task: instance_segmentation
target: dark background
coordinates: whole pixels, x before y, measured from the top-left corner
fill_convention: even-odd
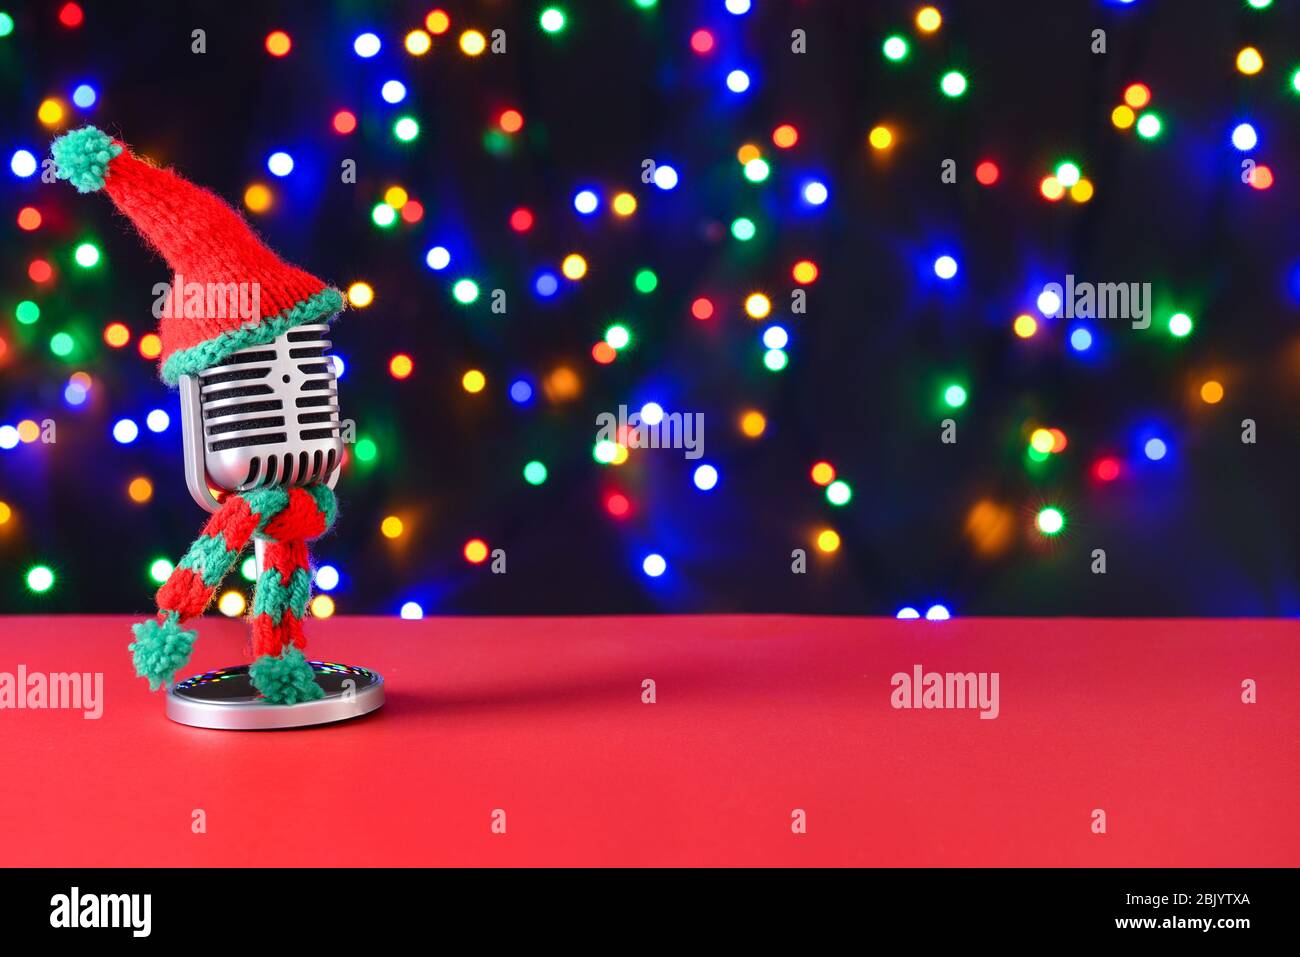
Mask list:
[[[53,134],[92,122],[238,205],[251,181],[273,186],[276,206],[251,221],[280,255],[341,287],[361,278],[376,288],[374,305],[341,316],[333,340],[347,364],[342,409],[380,448],[376,461],[343,474],[340,522],[315,555],[340,568],[339,612],[393,614],[410,599],[431,613],[762,612],[888,613],[941,601],[959,615],[1299,615],[1296,480],[1300,354],[1296,185],[1300,100],[1287,87],[1300,58],[1300,10],[1283,0],[1260,12],[1234,0],[944,2],[939,34],[918,37],[911,2],[764,2],[737,19],[716,3],[563,2],[570,24],[558,37],[537,29],[538,3],[89,3],[80,29],[59,26],[56,3],[7,3],[18,27],[0,42],[0,244],[0,424],[55,418],[59,442],[0,451],[0,496],[15,512],[0,532],[0,612],[145,612],[150,602],[149,562],[180,556],[204,520],[183,487],[176,401],[134,347],[151,326],[152,285],[170,276],[105,198],[10,175],[6,159],[19,146],[44,156]],[[1063,319],[1023,343],[1010,322],[1065,273],[1100,282],[1152,282],[1158,312],[1146,334],[1113,320],[1091,324],[1098,344],[1085,360],[1068,349]],[[644,450],[616,469],[592,461],[596,414],[654,399],[670,410],[705,413],[705,457],[722,475],[714,492],[697,492],[680,451]],[[789,368],[770,374],[742,299],[754,288],[767,291],[791,337]],[[1151,85],[1166,134],[1152,143],[1112,127],[1109,114],[1133,80]],[[1011,510],[1017,532],[1000,555],[981,555],[964,530],[972,504],[987,497]],[[1037,183],[1065,156],[1077,160],[1098,190],[1088,205],[1044,202]],[[1261,132],[1255,156],[1278,176],[1266,193],[1245,187],[1228,131],[1248,117]],[[574,250],[588,257],[590,274],[545,302],[532,293],[532,276]],[[39,101],[89,80],[100,100],[50,131],[35,120]],[[395,182],[426,206],[422,222],[379,230],[369,210]],[[160,405],[174,414],[169,431],[117,446],[111,423]],[[436,5],[452,14],[452,27],[422,59],[407,55],[401,40]],[[970,389],[955,447],[939,443],[939,393],[954,378]],[[1042,468],[1025,465],[1028,422],[1062,427],[1071,444]],[[593,363],[589,350],[615,316],[629,321],[636,345],[608,367]],[[821,268],[805,316],[787,316],[791,263],[807,257]],[[816,460],[830,460],[856,493],[847,508],[832,508],[808,476]],[[464,57],[454,38],[467,26],[507,30],[507,54]],[[571,403],[548,403],[539,384],[560,363],[579,373],[583,394]],[[521,110],[526,125],[503,154],[485,148],[485,133],[505,107]],[[465,562],[460,550],[474,536],[508,552],[507,575]],[[756,142],[774,170],[761,187],[744,181],[735,151]],[[644,157],[674,164],[682,184],[666,193],[638,181]],[[1067,514],[1065,534],[1047,541],[1032,530],[1035,510],[1051,502]],[[68,374],[81,368],[94,378],[90,401],[74,410],[61,399]],[[817,212],[797,202],[804,176],[824,177],[832,200]],[[606,206],[589,220],[573,213],[572,193],[593,184]],[[37,561],[55,568],[55,589],[30,595],[23,574]],[[1246,42],[1265,53],[1265,71],[1245,78],[1232,65]],[[886,157],[866,147],[867,130],[886,120],[899,139]],[[93,272],[71,265],[72,248],[92,237],[105,258]],[[470,308],[452,301],[450,283],[467,274],[486,294]],[[935,254],[952,251],[962,267],[944,289],[929,270]],[[966,97],[942,97],[937,78],[954,67],[971,79]],[[1161,331],[1175,302],[1197,325],[1185,341]],[[766,435],[746,440],[735,422],[751,406],[767,414]],[[913,44],[905,64],[888,64],[879,44],[895,31]],[[631,190],[641,205],[626,222],[607,212],[614,190]],[[354,56],[351,39],[368,28],[385,40],[373,61]],[[56,280],[36,289],[25,271],[37,254],[56,264]],[[1171,446],[1163,463],[1145,462],[1140,443],[1155,428]],[[276,181],[264,161],[278,147],[295,155],[294,175]],[[420,139],[399,145],[390,124],[402,112],[419,118]],[[128,349],[107,349],[101,331],[113,319],[132,327]],[[66,362],[46,347],[57,328],[74,332],[78,351]],[[151,477],[155,498],[138,507],[124,493],[132,475]],[[741,65],[755,78],[747,96],[727,94],[722,77]],[[1210,373],[1225,382],[1226,400],[1206,407],[1195,392]],[[758,239],[737,244],[725,227],[738,214],[758,222]],[[1102,454],[1124,463],[1120,480],[1100,484],[1090,470]],[[630,518],[615,521],[601,503],[616,488],[634,502]],[[533,406],[514,405],[506,390],[521,375],[539,390]],[[844,537],[838,554],[818,555],[811,540],[826,525]],[[275,60],[262,47],[273,28],[292,35],[291,55]],[[783,121],[801,131],[795,150],[775,150],[769,135]],[[694,56],[687,39],[700,26],[715,31],[714,55]],[[991,190],[974,182],[975,163],[992,157],[1003,175]],[[456,256],[446,272],[430,272],[423,254],[439,242]],[[389,77],[407,83],[408,102],[390,107],[377,92]],[[42,305],[36,326],[18,326],[12,307],[28,297]],[[361,118],[353,136],[336,136],[329,121],[343,107]],[[396,382],[386,368],[397,351],[414,357],[415,375]],[[46,223],[30,234],[14,225],[23,205],[40,207]],[[537,457],[551,472],[541,488],[523,482],[522,464]],[[652,581],[639,568],[647,551],[665,555],[669,573]],[[489,376],[483,394],[465,394],[459,376],[473,366]],[[689,303],[705,294],[719,307],[709,323],[690,318]],[[644,266],[660,276],[653,295],[635,293],[631,277]],[[378,532],[385,514],[403,516],[407,533],[394,543]],[[519,204],[538,217],[524,237],[506,225]],[[509,313],[492,315],[486,293],[506,289]],[[791,549],[809,550],[808,574],[791,574]],[[1108,575],[1090,573],[1091,549],[1107,549]],[[357,184],[338,183],[341,159],[357,160]],[[958,161],[958,184],[939,182],[944,157]],[[207,54],[190,53],[190,30],[207,30]],[[790,53],[791,29],[807,31],[808,53]],[[1244,417],[1258,422],[1258,444],[1239,441]],[[1108,53],[1091,53],[1091,30],[1107,30]]]

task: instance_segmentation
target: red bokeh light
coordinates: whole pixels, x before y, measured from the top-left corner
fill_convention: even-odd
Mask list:
[[[357,119],[355,115],[347,110],[340,110],[333,116],[333,127],[336,132],[344,135],[352,133],[357,128]]]
[[[1267,190],[1274,184],[1274,177],[1273,173],[1269,167],[1260,163],[1252,171],[1250,175],[1249,182],[1252,187],[1258,190]]]
[[[991,161],[984,161],[977,166],[975,174],[978,182],[983,185],[990,186],[996,183],[1000,176],[1000,171],[996,164]]]
[[[690,44],[693,51],[698,54],[703,55],[710,52],[714,49],[715,43],[714,37],[712,33],[705,29],[699,29],[692,33],[690,40]]]

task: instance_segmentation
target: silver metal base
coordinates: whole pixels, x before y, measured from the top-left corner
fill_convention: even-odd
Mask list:
[[[194,727],[234,730],[258,730],[306,727],[345,720],[377,710],[385,703],[383,676],[364,668],[320,661],[310,661],[318,684],[326,694],[322,699],[290,705],[268,704],[253,687],[245,664],[194,676],[170,686],[166,699],[166,714],[173,721]]]

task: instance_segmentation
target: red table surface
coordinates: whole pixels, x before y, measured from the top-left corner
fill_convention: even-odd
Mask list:
[[[0,863],[10,865],[1029,865],[1205,866],[1300,865],[1300,624],[1281,621],[1219,621],[971,619],[943,622],[773,616],[472,619],[337,618],[309,623],[312,656],[373,667],[386,677],[388,703],[373,716],[317,729],[270,732],[208,731],[176,725],[130,668],[126,617],[0,618],[0,672],[103,672],[105,704],[99,721],[68,710],[0,710]],[[1000,716],[986,721],[970,710],[895,710],[890,678],[918,664],[926,670],[1000,673]],[[243,623],[205,618],[190,673],[242,662]],[[1242,703],[1244,679],[1256,681],[1258,702]],[[1092,811],[1107,815],[1107,834],[1092,834]],[[657,703],[642,703],[642,681],[655,681]],[[806,834],[791,832],[795,808],[806,812]],[[506,834],[491,833],[494,810],[505,811]],[[194,810],[206,814],[206,833],[192,833]]]

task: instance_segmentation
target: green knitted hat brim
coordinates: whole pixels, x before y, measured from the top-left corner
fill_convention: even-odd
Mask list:
[[[272,317],[251,321],[187,349],[176,351],[164,363],[161,372],[162,379],[168,386],[175,386],[182,375],[193,375],[218,365],[235,352],[248,347],[269,343],[288,330],[298,326],[318,321],[341,311],[344,304],[343,295],[336,289],[328,287]]]

